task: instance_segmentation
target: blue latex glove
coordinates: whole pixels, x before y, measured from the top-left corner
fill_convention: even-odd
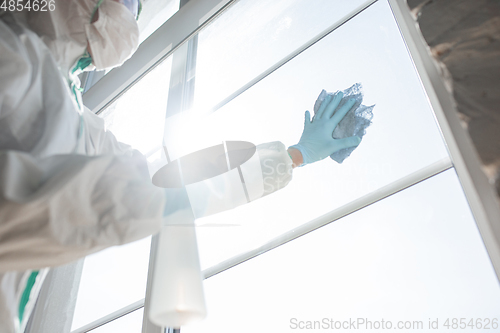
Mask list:
[[[355,136],[339,139],[334,139],[332,133],[336,127],[355,103],[354,99],[348,101],[340,109],[336,110],[343,97],[343,93],[339,92],[333,96],[330,95],[326,97],[312,121],[310,119],[310,112],[306,110],[304,129],[298,144],[290,146],[299,150],[303,157],[303,165],[313,163],[323,159],[329,156],[335,152],[346,148],[358,146],[361,141],[359,137]]]

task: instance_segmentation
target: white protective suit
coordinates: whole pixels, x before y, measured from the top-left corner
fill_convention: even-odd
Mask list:
[[[66,60],[84,51],[84,43],[76,43],[74,48],[56,47],[59,38],[63,40],[73,33],[79,36],[77,32],[60,28],[61,18],[52,19],[54,34],[25,28],[26,21],[4,14],[0,19],[0,323],[0,332],[10,333],[25,326],[47,271],[45,268],[64,264],[111,246],[131,242],[155,233],[160,229],[162,215],[170,209],[163,190],[152,185],[144,158],[140,153],[117,141],[113,134],[105,130],[104,121],[86,109],[79,111],[67,82],[60,73],[73,62]],[[270,160],[285,166],[289,171],[265,177],[276,178],[276,186],[269,187],[274,191],[287,185],[291,178],[291,160],[282,143],[271,143],[257,146],[257,155],[266,157],[268,169]],[[32,270],[41,270],[32,288],[21,325],[18,320],[20,300]],[[56,5],[59,10],[66,1],[59,1]],[[64,23],[75,22],[76,18],[68,18]],[[63,56],[57,53],[60,49],[67,53]]]

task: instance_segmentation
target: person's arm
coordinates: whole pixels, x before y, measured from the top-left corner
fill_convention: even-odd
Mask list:
[[[126,243],[151,235],[160,229],[166,200],[164,191],[152,185],[149,176],[144,169],[144,159],[137,155],[125,153],[128,149],[122,145],[116,145],[110,136],[101,141],[97,136],[84,136],[94,144],[95,156],[82,155],[87,149],[72,152],[76,142],[79,117],[66,90],[66,84],[60,76],[55,62],[41,40],[33,33],[9,22],[13,28],[3,18],[0,23],[0,117],[3,135],[0,139],[0,272],[15,270],[35,269],[64,264],[110,246]],[[120,157],[113,154],[101,155],[107,149],[121,152]]]
[[[292,147],[289,147],[287,151],[291,158],[293,163],[291,168],[295,168],[303,164],[303,157],[300,151],[300,150],[297,149]]]
[[[254,163],[250,160],[242,166],[244,182],[251,201],[274,192],[285,187],[292,180],[292,170],[297,167],[313,163],[322,160],[336,151],[346,148],[356,146],[360,143],[360,138],[356,136],[342,139],[333,139],[332,134],[337,125],[354,105],[354,101],[349,101],[339,108],[338,107],[343,96],[341,92],[333,96],[328,96],[319,108],[312,121],[308,110],[306,111],[304,129],[298,144],[291,146],[287,150],[282,142],[273,142],[256,146],[259,163]]]
[[[0,265],[0,271],[33,269],[64,264],[113,245],[118,245],[137,240],[157,232],[160,228],[165,202],[164,192],[150,183],[149,177],[142,172],[142,162],[129,157],[105,156],[61,155],[39,160],[28,154],[16,151],[2,151],[0,155]]]
[[[342,149],[358,146],[361,141],[359,137],[355,136],[338,139],[333,139],[333,132],[340,122],[354,105],[355,99],[349,99],[341,108],[339,105],[343,98],[343,92],[338,92],[334,95],[328,95],[315,113],[312,121],[309,111],[305,112],[304,130],[298,144],[290,146],[300,151],[303,159],[303,165],[314,163],[319,161]]]

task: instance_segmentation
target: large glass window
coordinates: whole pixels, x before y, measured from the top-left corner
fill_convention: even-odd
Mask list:
[[[145,297],[150,247],[150,237],[124,246],[110,248],[93,255],[87,256],[85,260],[72,324],[72,330],[77,329],[122,308],[140,300]]]
[[[241,332],[352,331],[345,328],[322,326],[306,330],[307,322],[319,321],[323,325],[332,325],[330,319],[336,322],[365,321],[357,330],[370,332],[367,321],[380,324],[382,320],[394,331],[400,321],[405,325],[416,325],[404,331],[436,332],[446,330],[445,321],[452,325],[453,318],[466,318],[467,323],[473,318],[489,318],[490,330],[494,327],[490,322],[500,314],[500,287],[456,174],[450,169],[394,195],[210,278],[204,281],[209,314],[205,321],[182,328],[182,333]],[[439,321],[439,329],[429,329],[429,322]],[[477,328],[466,327],[462,332],[478,332]]]
[[[271,2],[264,0],[241,0],[236,2],[216,20],[199,33],[198,42],[196,73],[195,106],[203,109],[212,107],[250,81],[332,25],[366,1],[362,0],[343,1],[339,0],[316,0],[312,3],[307,0],[280,0]]]
[[[167,163],[191,153],[232,140],[248,141],[256,145],[279,140],[287,147],[298,142],[303,129],[304,111],[311,110],[322,88],[332,93],[360,82],[364,88],[364,105],[375,105],[372,123],[358,148],[341,165],[329,159],[293,170],[293,180],[284,189],[231,210],[197,219],[197,233],[202,269],[209,269],[227,260],[269,244],[309,222],[395,184],[401,189],[405,179],[433,177],[364,208],[312,232],[216,275],[206,281],[209,317],[202,323],[184,328],[182,332],[255,332],[285,332],[294,330],[292,321],[360,318],[397,321],[423,321],[426,329],[429,319],[492,317],[500,311],[498,283],[448,153],[429,101],[387,1],[294,0],[290,1],[238,0],[217,18],[183,45],[100,115],[116,137],[146,155],[152,175]],[[86,259],[73,328],[79,327],[139,300],[144,296],[149,239],[123,248],[111,249]],[[369,6],[318,41],[318,36],[331,30],[365,6]],[[446,165],[449,170],[436,175],[434,165]],[[136,318],[142,309],[123,317],[122,321]],[[221,197],[228,187],[210,189]],[[242,183],[237,183],[232,192],[243,193]],[[133,261],[134,272],[129,271],[131,257],[141,258]],[[242,176],[235,173],[228,176],[240,181]],[[107,324],[101,328],[105,332],[114,326]],[[434,170],[432,174],[423,174],[422,170]]]
[[[166,143],[172,160],[188,153],[214,145],[226,140],[242,140],[257,144],[278,140],[289,146],[298,142],[303,128],[304,110],[312,110],[314,102],[322,89],[329,91],[342,90],[358,82],[363,84],[365,93],[364,104],[369,105],[375,104],[373,122],[359,147],[341,165],[329,159],[318,163],[294,170],[293,181],[285,188],[273,194],[232,210],[197,220],[199,246],[203,269],[207,268],[235,255],[255,248],[281,234],[445,158],[448,154],[431,108],[387,2],[379,1],[374,4],[214,113],[202,118],[179,122],[176,117],[167,118]],[[223,224],[231,225],[231,227],[202,227]],[[216,84],[211,91],[218,91]]]

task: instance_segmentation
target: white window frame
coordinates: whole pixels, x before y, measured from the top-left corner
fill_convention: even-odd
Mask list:
[[[83,96],[84,105],[97,114],[101,112],[165,59],[172,54],[181,46],[230,6],[236,0],[190,0],[175,14],[142,43],[132,57],[121,66],[112,70],[92,86]]]
[[[204,271],[205,278],[212,276],[314,230],[448,169],[455,168],[496,274],[500,281],[500,209],[497,197],[482,170],[478,156],[468,135],[461,125],[453,99],[441,77],[439,67],[430,54],[429,49],[409,9],[405,0],[368,0],[343,18],[265,71],[219,103],[214,109],[218,109],[292,59],[306,49],[373,4],[378,1],[388,1],[396,21],[420,79],[432,107],[450,156],[384,187],[303,225],[292,233],[286,233],[256,249],[229,259]],[[132,58],[121,67],[111,71],[84,94],[84,102],[94,113],[99,113],[155,67],[230,6],[235,0],[191,0],[142,44]],[[175,332],[154,326],[148,320],[148,302],[151,291],[151,280],[154,269],[154,259],[158,240],[153,236],[151,251],[146,298],[121,309],[71,333],[83,333],[123,316],[145,305],[143,328],[142,333]]]

